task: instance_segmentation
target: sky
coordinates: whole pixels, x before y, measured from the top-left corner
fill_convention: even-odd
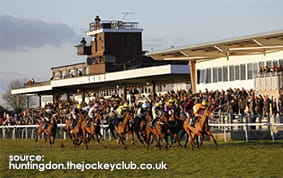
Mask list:
[[[143,50],[153,51],[171,48],[172,46],[177,47],[232,38],[283,29],[283,1],[279,0],[118,0],[33,0],[0,0],[0,92],[0,96],[7,90],[10,82],[16,79],[23,80],[34,78],[35,81],[46,81],[50,79],[51,75],[51,67],[84,62],[87,56],[77,56],[74,45],[78,43],[82,37],[86,36],[89,23],[93,21],[98,14],[102,20],[121,20],[122,16],[122,12],[133,12],[124,18],[124,21],[134,21],[139,22],[139,27],[143,29]],[[4,103],[2,97],[0,97],[0,104]]]

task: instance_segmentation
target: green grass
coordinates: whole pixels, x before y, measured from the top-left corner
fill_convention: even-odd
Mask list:
[[[113,141],[104,141],[100,145],[91,141],[89,150],[86,150],[84,146],[77,148],[73,147],[70,140],[57,139],[54,147],[51,148],[41,140],[36,144],[34,140],[10,139],[5,140],[0,140],[0,177],[232,177],[236,176],[245,177],[283,177],[283,140],[279,140],[274,144],[268,141],[253,142],[249,143],[239,142],[232,142],[226,143],[220,142],[218,147],[214,146],[211,142],[205,141],[201,149],[192,151],[188,148],[181,148],[174,146],[167,150],[163,149],[159,150],[152,145],[148,151],[141,144],[129,145],[127,150],[123,149]],[[70,160],[75,163],[87,162],[92,163],[99,161],[105,163],[118,163],[123,161],[127,163],[131,161],[137,164],[142,163],[159,163],[162,161],[167,164],[167,170],[115,170],[111,172],[110,170],[86,170],[83,172],[79,170],[48,170],[41,172],[37,170],[8,170],[8,161],[9,155],[44,155],[44,162],[52,161],[54,163],[64,163]]]

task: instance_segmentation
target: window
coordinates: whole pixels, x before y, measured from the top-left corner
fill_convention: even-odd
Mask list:
[[[200,84],[200,70],[197,70],[197,84]]]
[[[217,81],[217,68],[213,68],[213,82],[216,83]]]
[[[280,59],[279,62],[279,64],[283,66],[283,59]]]
[[[235,68],[235,80],[239,80],[240,70],[240,69],[239,65],[236,65]]]
[[[259,67],[264,67],[264,65],[265,67],[264,62],[259,62]]]
[[[250,64],[247,64],[247,73],[248,71],[247,75],[248,73],[247,79],[252,79],[253,73],[253,68],[251,67],[253,67],[252,63],[248,63]]]
[[[206,78],[205,83],[211,83],[211,68],[207,68],[209,69],[206,69]]]
[[[235,73],[234,66],[229,66],[229,77],[230,81],[234,81],[235,79]]]
[[[272,67],[272,61],[267,61],[266,64],[266,66],[271,67]]]
[[[273,66],[277,67],[278,65],[278,61],[274,61],[272,62],[272,66]]]
[[[218,70],[218,81],[223,81],[223,71],[222,67],[219,67]]]
[[[240,67],[241,76],[240,74],[240,80],[246,80],[246,65],[245,64],[241,64]]]
[[[223,68],[223,81],[228,81],[228,67],[226,66],[224,67]]]
[[[205,83],[205,69],[202,69],[200,72],[200,83]]]
[[[255,77],[258,73],[259,71],[259,68],[258,63],[254,63],[253,66],[253,73]]]

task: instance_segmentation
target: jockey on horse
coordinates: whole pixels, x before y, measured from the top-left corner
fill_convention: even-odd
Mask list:
[[[76,104],[78,105],[74,106],[71,112],[71,114],[73,118],[73,119],[70,126],[70,130],[71,130],[76,126],[78,119],[77,118],[78,116],[77,115],[81,109],[81,105],[80,104]]]
[[[137,111],[136,116],[134,119],[136,123],[140,123],[142,120],[145,120],[146,112],[148,112],[150,108],[150,105],[148,103],[144,103],[140,106],[139,107]]]
[[[157,104],[156,102],[152,108],[152,115],[153,119],[150,123],[150,128],[152,129],[154,125],[156,120],[158,120],[158,119],[160,116],[162,112],[162,110],[160,106],[161,106],[160,103],[157,102]]]
[[[194,117],[192,117],[192,119],[190,120],[190,124],[193,128],[194,126],[194,125],[197,119],[201,117],[203,113],[203,112],[207,107],[207,102],[205,98],[204,100],[203,98],[202,103],[196,103],[193,107],[193,111]]]
[[[172,113],[172,112],[176,112],[178,108],[177,107],[175,104],[175,100],[173,99],[169,99],[167,103],[166,103],[164,107],[164,111],[168,113],[169,117]]]
[[[89,127],[91,122],[97,115],[97,113],[99,109],[99,105],[100,104],[96,103],[89,109],[88,114],[89,118],[90,118],[87,123],[88,128]]]
[[[120,121],[123,119],[127,111],[129,111],[129,107],[128,103],[124,103],[124,104],[119,106],[116,111],[117,115],[116,119],[114,119],[114,124],[112,125],[116,126],[119,122]]]

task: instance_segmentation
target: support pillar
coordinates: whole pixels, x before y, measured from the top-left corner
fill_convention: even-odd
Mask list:
[[[196,60],[190,60],[189,64],[190,66],[190,74],[191,84],[192,92],[195,93],[197,92],[196,85],[197,81],[197,77],[196,64]]]
[[[123,90],[123,92],[124,98],[123,98],[126,102],[127,98],[127,85],[124,85]]]
[[[42,107],[41,102],[41,95],[38,95],[39,99],[39,106]]]

